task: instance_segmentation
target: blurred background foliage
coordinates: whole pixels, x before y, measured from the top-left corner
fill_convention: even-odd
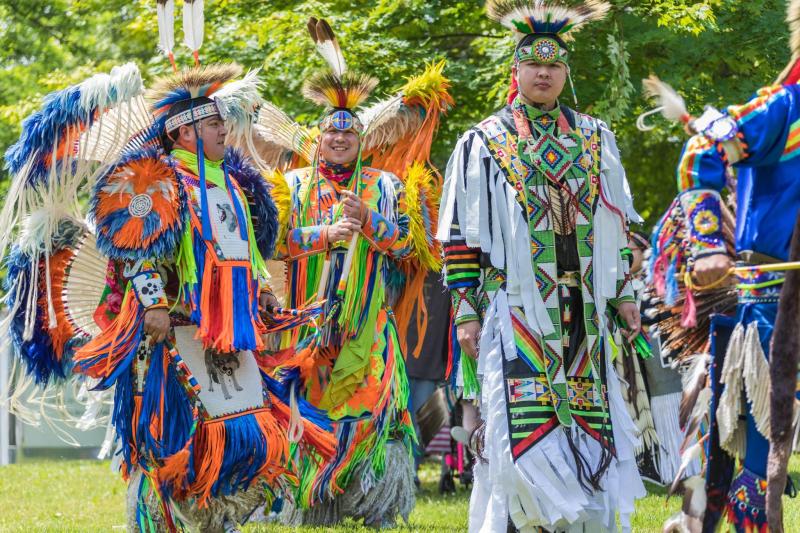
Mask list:
[[[745,101],[760,86],[771,83],[789,59],[784,0],[614,0],[610,17],[583,30],[574,44],[571,64],[580,110],[605,119],[616,133],[638,208],[650,226],[667,206],[675,192],[674,170],[684,137],[681,130],[655,117],[656,130],[643,134],[634,127],[637,115],[649,107],[641,93],[640,80],[653,72],[680,90],[692,112],[699,113],[706,104],[720,106]],[[485,17],[482,0],[374,0],[368,1],[206,0],[206,32],[201,57],[204,62],[234,60],[249,68],[261,68],[267,87],[264,96],[304,122],[314,120],[320,111],[303,100],[299,92],[304,78],[321,64],[304,27],[309,16],[325,17],[333,24],[351,67],[371,73],[381,80],[377,94],[390,93],[429,62],[445,58],[456,106],[444,120],[434,148],[433,162],[443,170],[457,136],[504,104],[508,84],[513,41],[505,30]],[[123,62],[136,62],[148,80],[170,69],[166,59],[159,54],[154,0],[0,0],[0,150],[4,151],[18,137],[21,120],[38,106],[43,95]],[[190,51],[176,43],[178,63],[191,65]],[[176,1],[176,41],[181,41],[180,0]],[[8,184],[8,174],[0,169],[0,193]],[[567,88],[563,101],[573,104]]]

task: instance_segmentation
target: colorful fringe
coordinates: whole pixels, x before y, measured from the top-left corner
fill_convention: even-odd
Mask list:
[[[367,348],[369,369],[361,387],[349,395],[344,403],[330,407],[329,416],[334,420],[337,442],[335,458],[325,464],[316,454],[302,454],[299,467],[301,473],[297,497],[299,504],[306,507],[318,501],[333,498],[344,491],[353,480],[353,475],[362,464],[369,463],[370,479],[362,479],[362,486],[367,486],[383,476],[386,443],[391,439],[400,439],[410,452],[415,436],[408,411],[409,391],[402,354],[399,350],[396,327],[383,311],[374,331],[380,332],[376,340]],[[312,395],[316,387],[312,382],[316,372],[311,372],[311,379],[305,382],[306,395]],[[319,365],[331,364],[327,358],[319,358],[314,361]]]
[[[197,395],[199,387],[175,348],[167,348],[169,344],[159,344],[150,349],[140,345],[142,333],[141,309],[129,290],[116,324],[85,347],[76,357],[76,370],[102,380],[98,388],[116,387],[112,421],[120,438],[125,472],[129,473],[132,468],[141,468],[166,500],[194,498],[202,509],[210,498],[228,495],[247,487],[258,478],[273,486],[280,477],[296,483],[296,478],[286,469],[290,464],[289,445],[285,430],[290,421],[289,386],[295,386],[262,374],[265,391],[265,407],[214,419],[207,418]],[[298,406],[305,421],[303,445],[311,448],[324,460],[334,456],[334,442],[329,423],[323,412],[301,401]],[[289,374],[287,378],[296,381],[296,374]],[[143,375],[142,383],[134,378]]]
[[[251,263],[246,261],[219,261],[213,246],[204,241],[200,233],[201,221],[192,213],[191,224],[183,238],[177,264],[182,290],[181,299],[189,307],[191,321],[199,326],[198,337],[206,348],[211,347],[220,352],[234,352],[242,350],[263,350],[263,342],[260,335],[265,329],[260,317],[258,307],[259,282],[254,277]]]

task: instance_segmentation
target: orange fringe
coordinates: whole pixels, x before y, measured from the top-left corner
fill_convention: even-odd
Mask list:
[[[200,509],[207,507],[213,486],[219,477],[224,458],[226,438],[225,418],[201,422],[198,426],[194,441],[194,457],[195,481],[188,487],[185,496],[197,498],[197,504]],[[287,438],[270,410],[265,408],[239,416],[254,416],[267,443],[268,454],[258,475],[269,484],[273,484],[276,478],[285,473],[289,458],[289,447]]]
[[[305,421],[303,423],[304,430],[301,440],[302,444],[315,450],[325,461],[329,461],[335,456],[336,450],[336,439],[332,433],[320,428],[311,422]],[[276,418],[280,421],[282,426],[287,427],[291,416],[290,407],[273,397],[273,410]]]
[[[52,303],[55,313],[56,326],[49,329],[49,303],[46,278],[47,270],[43,264],[39,269],[39,299],[38,304],[44,318],[44,324],[52,341],[54,352],[58,361],[62,360],[65,344],[76,335],[76,330],[68,319],[64,305],[62,295],[68,268],[74,256],[74,250],[66,248],[42,260],[49,261]]]
[[[218,265],[214,260],[213,253],[208,253],[206,258],[202,280],[201,299],[200,306],[201,320],[194,338],[201,340],[204,346],[226,353],[239,351],[234,347],[234,320],[232,304],[233,292],[232,268],[239,267],[250,269],[250,264],[245,261],[227,262]],[[264,350],[263,340],[258,332],[265,328],[256,315],[255,330],[256,350]],[[252,287],[248,286],[248,298],[253,298]]]
[[[420,358],[424,338],[427,331],[427,309],[424,298],[424,285],[427,274],[426,270],[419,269],[412,273],[407,273],[408,282],[400,297],[393,308],[397,327],[401,350],[404,357],[408,358],[408,335],[412,317],[416,317],[417,343],[412,353],[415,358]]]
[[[128,355],[128,350],[117,350],[118,338],[132,336],[134,331],[140,327],[143,319],[139,303],[132,291],[127,291],[121,305],[120,313],[115,319],[112,326],[104,330],[76,352],[74,359],[77,366],[82,362],[105,356],[105,361],[99,361],[87,368],[79,370],[76,365],[75,371],[79,372],[94,378],[103,378],[108,376],[124,357]]]

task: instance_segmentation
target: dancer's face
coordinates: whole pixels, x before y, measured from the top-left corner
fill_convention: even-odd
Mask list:
[[[529,60],[520,62],[514,69],[520,93],[527,103],[543,106],[548,109],[552,108],[563,90],[567,77],[567,66],[560,62],[545,64],[540,64]]]
[[[203,145],[204,157],[211,161],[219,161],[223,159],[225,150],[225,142],[227,131],[223,120],[218,116],[213,116],[202,120],[197,123],[197,133],[203,141]],[[179,130],[179,137],[176,144],[193,153],[196,153],[196,139],[195,128],[192,124],[181,126]]]
[[[353,162],[358,157],[359,140],[358,135],[352,131],[342,131],[333,129],[325,132],[321,135],[320,155],[326,162],[336,164],[347,164]]]

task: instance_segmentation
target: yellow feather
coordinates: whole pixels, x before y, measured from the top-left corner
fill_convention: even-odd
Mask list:
[[[425,71],[421,74],[414,77],[408,78],[406,83],[400,90],[404,95],[406,102],[414,101],[419,102],[427,108],[433,103],[438,108],[442,100],[448,105],[452,105],[453,101],[448,91],[451,86],[450,80],[443,75],[443,70],[445,66],[445,60],[439,61],[441,62],[428,64]]]
[[[280,243],[284,242],[288,228],[289,218],[291,211],[291,191],[283,173],[279,170],[267,175],[266,179],[272,186],[270,193],[278,211],[278,216],[279,228],[277,242]]]
[[[409,167],[404,181],[406,201],[406,213],[409,219],[407,241],[413,252],[412,256],[419,262],[420,266],[431,271],[437,271],[441,269],[441,255],[438,243],[434,238],[436,221],[438,217],[438,194],[432,185],[437,181],[434,174],[421,163],[415,162]],[[423,208],[428,208],[428,220],[424,219]]]

